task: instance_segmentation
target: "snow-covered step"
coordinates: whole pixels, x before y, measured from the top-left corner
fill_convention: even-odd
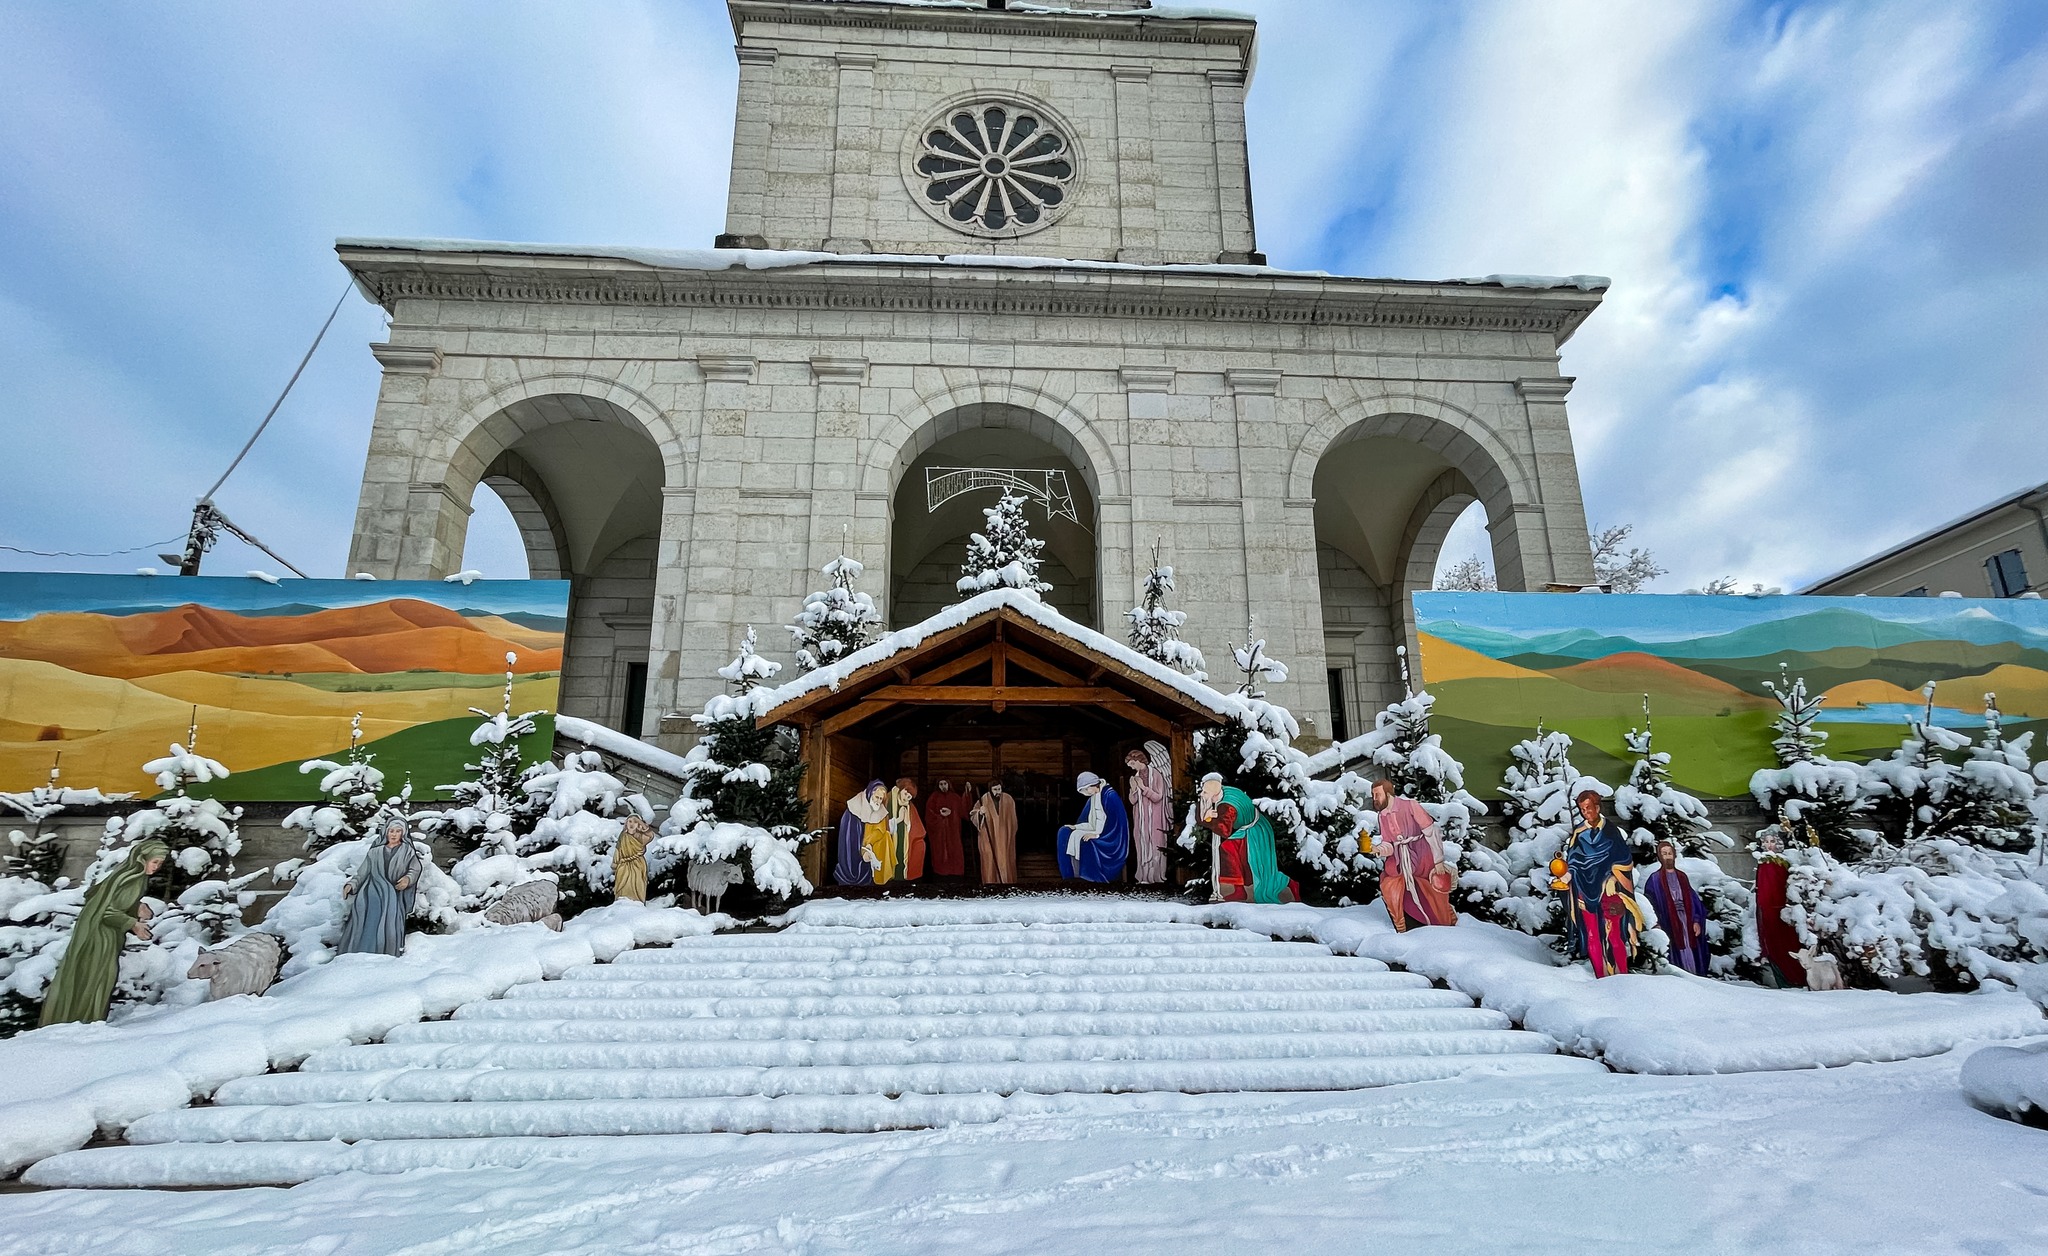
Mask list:
[[[995,994],[1002,993],[1157,992],[1213,990],[1217,984],[1213,974],[1164,974],[1093,972],[1069,975],[1032,972],[986,975],[917,974],[897,977],[796,978],[712,978],[635,982],[624,979],[551,982],[515,988],[506,995],[515,998],[612,997],[629,996],[651,998],[771,996]],[[1261,973],[1259,985],[1267,990],[1317,990],[1409,988],[1416,983],[1405,974],[1366,971],[1354,974],[1338,972]]]
[[[1093,930],[960,928],[851,929],[831,932],[810,930],[771,934],[730,934],[696,935],[665,946],[627,953],[634,957],[657,955],[669,950],[748,950],[824,947],[836,949],[902,946],[925,947],[948,945],[1011,946],[1205,945],[1227,948],[1262,945],[1270,941],[1263,935],[1235,930],[1210,929],[1201,927],[1140,926]]]
[[[509,998],[464,1006],[454,1013],[456,1020],[572,1016],[614,1018],[867,1016],[1053,1012],[1176,1011],[1267,1011],[1349,1009],[1416,1006],[1405,997],[1430,990],[1424,985],[1414,989],[1356,989],[1332,991],[1271,991],[1255,987],[1193,992],[869,996],[678,998]]]
[[[1196,959],[1168,958],[1141,961],[1117,960],[1026,958],[1007,960],[985,959],[933,959],[911,964],[866,960],[842,962],[673,965],[605,966],[580,970],[575,977],[566,976],[563,984],[665,982],[710,979],[779,979],[904,978],[922,976],[1021,975],[1083,975],[1143,972],[1154,974],[1201,974],[1219,984],[1238,974],[1294,974],[1314,972],[1388,976],[1385,966],[1324,954],[1321,958],[1238,956]]]
[[[397,1027],[386,1036],[386,1044],[557,1042],[639,1042],[918,1039],[953,1036],[1016,1036],[1256,1033],[1378,1032],[1386,1029],[1438,1028],[1438,1022],[1406,1018],[1477,1012],[1468,996],[1434,988],[1400,992],[1378,1009],[1230,1012],[1042,1013],[1027,1014],[839,1016],[731,1019],[705,1017],[618,1019],[521,1018],[431,1021]]]
[[[1235,945],[1139,944],[1135,943],[1054,945],[1017,943],[995,946],[968,944],[827,947],[807,946],[744,948],[664,948],[630,952],[617,957],[609,967],[634,968],[767,963],[871,962],[910,963],[948,960],[992,962],[1025,962],[1038,961],[1119,963],[1135,960],[1193,960],[1218,962],[1255,957],[1273,960],[1291,958],[1332,958],[1325,948],[1305,943],[1248,942]],[[1356,959],[1371,965],[1378,961]]]
[[[1506,1015],[1485,1009],[1448,1009],[1382,1014],[1383,1025],[1371,1031],[1160,1035],[959,1036],[910,1039],[886,1038],[689,1041],[383,1043],[331,1049],[314,1054],[301,1065],[299,1076],[328,1072],[387,1072],[405,1069],[668,1069],[734,1066],[844,1066],[1013,1061],[1279,1058],[1386,1054],[1385,1043],[1419,1034],[1474,1034],[1511,1028]]]
[[[845,1128],[827,1101],[809,1124],[769,1124],[764,1106],[792,1099],[867,1101],[893,1093],[872,1091],[804,1092],[773,1096],[648,1097],[641,1090],[626,1098],[435,1101],[392,1100],[208,1107],[152,1114],[129,1127],[130,1143],[294,1141],[438,1137],[658,1133]],[[1458,1076],[1479,1067],[1498,1072],[1544,1073],[1599,1066],[1588,1061],[1531,1051],[1474,1056],[1461,1054],[1306,1060],[1127,1063],[1060,1066],[1057,1077],[1044,1065],[1050,1084],[1040,1090],[1019,1084],[1008,1089],[1046,1093],[1138,1091],[1217,1092],[1357,1089]],[[926,1090],[913,1085],[899,1093],[966,1097],[1009,1092],[997,1086],[964,1085],[965,1067],[996,1074],[997,1066],[928,1066],[933,1077],[950,1070],[962,1081],[955,1090]],[[569,1075],[602,1087],[610,1073]],[[665,1072],[628,1075],[652,1083]],[[1005,1069],[1009,1079],[1020,1079],[1025,1069]],[[686,1086],[687,1069],[677,1079]]]

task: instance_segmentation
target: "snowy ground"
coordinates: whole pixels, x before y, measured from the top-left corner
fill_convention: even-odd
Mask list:
[[[532,1141],[524,1167],[328,1177],[296,1188],[193,1193],[69,1192],[0,1196],[0,1248],[12,1253],[489,1253],[670,1252],[709,1253],[1169,1253],[1376,1250],[1413,1242],[1459,1252],[1781,1252],[2016,1253],[2048,1250],[2048,1133],[1978,1113],[1961,1099],[1952,1055],[1903,1063],[1733,1076],[1656,1077],[1590,1073],[1534,1078],[1481,1078],[1321,1096],[1184,1099],[1162,1112],[1144,1099],[1097,1098],[1098,1112],[906,1133]]]

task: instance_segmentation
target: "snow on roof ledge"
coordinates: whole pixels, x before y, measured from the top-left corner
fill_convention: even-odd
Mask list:
[[[837,662],[812,671],[778,688],[757,690],[743,698],[713,699],[713,708],[745,702],[757,718],[820,688],[836,689],[855,672],[915,648],[938,633],[962,626],[981,615],[1006,607],[1080,647],[1106,657],[1167,686],[1216,714],[1229,719],[1247,714],[1242,702],[1134,651],[1127,646],[1065,617],[1033,595],[1014,589],[997,589],[949,606],[916,625],[886,635]],[[728,714],[740,713],[735,704]]]
[[[1569,288],[1590,292],[1607,290],[1611,285],[1611,279],[1605,276],[1582,274],[1563,276],[1493,274],[1488,276],[1451,279],[1445,283],[1480,286],[1499,286],[1504,288],[1546,290]]]

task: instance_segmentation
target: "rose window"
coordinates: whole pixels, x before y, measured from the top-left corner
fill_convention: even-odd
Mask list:
[[[1076,169],[1068,141],[1036,112],[1022,107],[994,103],[955,111],[925,131],[914,168],[924,181],[923,195],[934,214],[966,230],[1002,233],[1033,229],[1048,222],[1066,201]]]

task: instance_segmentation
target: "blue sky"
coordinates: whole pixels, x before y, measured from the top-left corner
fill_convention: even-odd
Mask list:
[[[1564,352],[1584,485],[1594,523],[1629,522],[1673,573],[1652,588],[1671,592],[1719,575],[1793,586],[2048,474],[2048,4],[1446,2],[1442,0],[1234,0],[1262,19],[1261,65],[1249,101],[1259,241],[1277,265],[1421,278],[1504,272],[1609,274],[1614,289]],[[735,78],[723,5],[709,0],[560,4],[120,5],[29,0],[0,7],[0,429],[11,455],[0,544],[93,552],[168,540],[261,416],[346,281],[330,250],[337,235],[410,235],[703,247],[721,227]],[[341,575],[378,378],[365,344],[383,337],[381,312],[352,296],[296,393],[218,501],[232,517],[314,575]],[[493,575],[524,574],[503,510],[481,493],[468,564]],[[0,565],[118,571],[156,562],[152,551],[104,558],[0,557]],[[227,540],[208,570],[276,567]],[[1466,525],[1451,550],[1479,545]]]

